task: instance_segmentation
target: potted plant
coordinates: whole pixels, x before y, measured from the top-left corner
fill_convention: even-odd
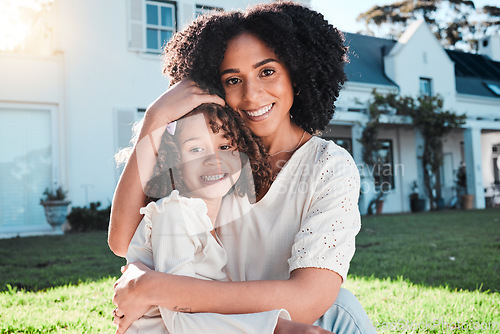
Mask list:
[[[381,192],[378,192],[375,200],[376,206],[376,214],[378,215],[382,214],[383,210],[383,206],[386,195],[387,194],[383,191],[379,191]]]
[[[467,188],[466,167],[463,161],[460,166],[456,171],[456,176],[457,196],[461,201],[461,207],[468,210],[473,208],[474,195],[467,193]]]
[[[61,231],[61,226],[65,223],[68,212],[68,207],[71,202],[66,199],[67,195],[67,191],[64,191],[61,186],[54,190],[46,188],[41,199],[40,203],[44,208],[47,221],[52,227],[54,231]]]
[[[424,211],[426,206],[426,202],[425,198],[420,198],[419,189],[419,188],[418,184],[416,180],[414,180],[411,186],[412,190],[412,192],[410,195],[410,207],[412,212],[420,212]]]

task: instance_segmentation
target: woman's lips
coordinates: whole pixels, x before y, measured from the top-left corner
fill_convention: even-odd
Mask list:
[[[255,119],[256,120],[260,119],[265,118],[272,108],[273,108],[274,104],[275,103],[270,103],[272,104],[267,105],[255,110],[243,110],[247,116],[251,119]]]

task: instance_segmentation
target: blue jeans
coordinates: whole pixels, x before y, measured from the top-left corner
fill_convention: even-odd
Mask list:
[[[332,306],[322,317],[317,320],[314,324],[332,332],[336,334],[357,334],[376,333],[376,330],[364,309],[355,296],[349,291],[343,288],[342,287],[335,302]]]

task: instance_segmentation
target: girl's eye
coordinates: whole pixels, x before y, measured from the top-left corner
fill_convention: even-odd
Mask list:
[[[264,69],[261,73],[262,76],[267,77],[265,76],[270,76],[275,73],[275,70],[271,69]]]
[[[203,148],[199,147],[195,147],[191,149],[188,151],[195,153],[197,153],[203,151]]]
[[[227,85],[235,85],[242,81],[238,78],[230,78],[225,81]]]
[[[228,145],[222,145],[218,148],[221,150],[231,150],[232,148],[232,146],[227,144]]]

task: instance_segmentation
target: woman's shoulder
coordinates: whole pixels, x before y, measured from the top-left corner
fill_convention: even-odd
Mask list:
[[[341,146],[337,145],[334,141],[315,136],[312,136],[309,143],[311,146],[304,151],[306,157],[306,161],[315,165],[331,165],[335,164],[350,165],[355,165],[354,160],[349,152]]]

